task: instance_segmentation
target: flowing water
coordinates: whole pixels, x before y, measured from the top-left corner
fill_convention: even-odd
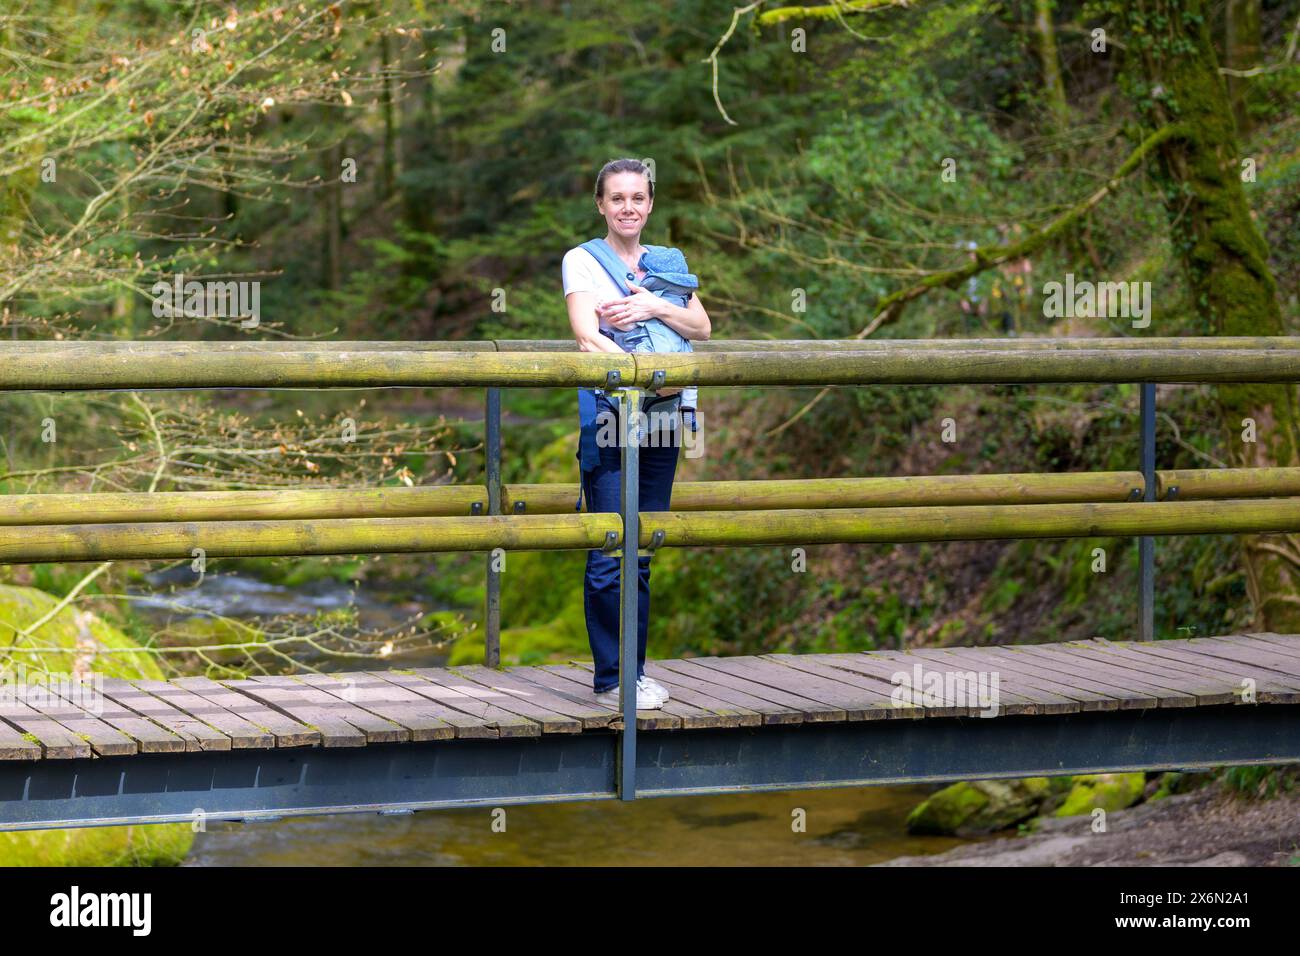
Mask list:
[[[532,805],[505,808],[504,822],[488,808],[427,811],[399,817],[355,814],[289,819],[269,823],[219,824],[197,836],[186,865],[557,865],[663,865],[668,866],[867,865],[901,856],[941,852],[965,842],[954,838],[908,836],[902,826],[906,815],[928,792],[916,787],[863,788],[647,799],[628,803],[613,801]],[[795,832],[796,810],[804,810],[805,832]]]
[[[862,865],[904,856],[942,852],[966,841],[952,838],[908,836],[903,825],[908,812],[930,791],[922,787],[874,787],[649,799],[628,803],[605,801],[544,804],[506,808],[504,822],[488,808],[427,811],[407,815],[343,814],[244,824],[217,824],[197,836],[186,865]],[[308,613],[357,604],[364,625],[375,626],[405,617],[406,610],[375,595],[329,580],[288,588],[235,573],[210,576],[184,593],[186,606],[234,617]],[[142,594],[136,605],[156,618],[175,613],[167,597],[156,601]],[[156,587],[170,582],[150,581]]]

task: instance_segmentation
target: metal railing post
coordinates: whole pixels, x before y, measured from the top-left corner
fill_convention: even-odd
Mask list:
[[[1154,383],[1140,383],[1140,418],[1141,442],[1140,465],[1144,483],[1143,501],[1156,502],[1155,405],[1156,399]],[[1139,641],[1154,641],[1154,537],[1142,536],[1139,541]]]
[[[623,727],[620,738],[618,766],[618,791],[621,801],[636,800],[636,710],[638,646],[639,548],[639,465],[641,388],[624,388],[619,391],[620,412],[621,478],[620,511],[623,527],[620,566],[620,645],[619,668],[620,705]]]
[[[490,386],[486,391],[485,428],[486,480],[488,502],[487,513],[491,515],[501,515],[502,495],[501,470],[501,389]],[[500,630],[501,620],[500,573],[496,568],[496,555],[491,550],[486,554],[485,622],[485,667],[500,668]]]

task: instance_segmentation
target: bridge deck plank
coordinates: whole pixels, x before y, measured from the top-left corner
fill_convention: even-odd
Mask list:
[[[996,645],[980,649],[1001,666],[1007,666],[1049,681],[1062,688],[1061,693],[1085,701],[1087,695],[1092,695],[1104,701],[1097,709],[1111,709],[1104,705],[1105,700],[1113,701],[1118,709],[1143,709],[1156,707],[1159,699],[1153,695],[1092,679],[1030,654],[1024,653],[1024,647],[1019,645]],[[1090,709],[1085,703],[1084,710]]]
[[[1263,632],[1240,635],[1236,635],[1226,638],[1243,646],[1253,646],[1266,645],[1276,652],[1281,652],[1290,657],[1300,658],[1300,644],[1294,637],[1272,633]]]
[[[271,733],[275,737],[276,747],[292,747],[320,744],[320,733],[304,724],[278,711],[206,677],[187,677],[173,680],[172,683],[189,691]]]
[[[189,714],[163,699],[158,697],[122,678],[106,678],[103,685],[105,696],[110,700],[133,712],[158,724],[184,741],[186,752],[205,751],[222,751],[231,749],[231,742],[228,735]]]
[[[40,759],[42,755],[42,748],[40,744],[25,737],[21,731],[4,720],[0,718],[0,760],[27,760]]]
[[[924,708],[901,698],[895,703],[892,688],[882,684],[879,679],[830,665],[822,661],[819,656],[804,656],[783,653],[762,655],[763,659],[775,661],[783,665],[835,682],[845,684],[861,694],[866,694],[886,718],[912,717],[916,718],[924,716]],[[872,716],[877,714],[873,707]]]
[[[1089,641],[1076,641],[1056,645],[1059,652],[1065,654],[1076,654],[1121,670],[1134,671],[1156,686],[1192,696],[1196,705],[1205,706],[1233,703],[1237,698],[1226,681],[1206,678],[1175,671],[1144,655],[1136,654],[1117,644]]]
[[[990,707],[954,681],[944,681],[937,700],[898,691],[919,666],[923,672],[998,674],[997,716],[1229,705],[1245,702],[1249,677],[1258,704],[1300,704],[1300,636],[1260,633],[1142,643],[1092,640],[1045,644],[802,655],[784,654],[649,661],[646,672],[671,690],[673,698],[660,710],[638,712],[638,729],[660,731],[754,727],[764,725],[977,716]],[[346,747],[466,738],[528,737],[619,730],[621,717],[616,708],[597,703],[591,689],[591,661],[496,670],[478,666],[261,677],[221,681],[196,676],[169,681],[105,678],[103,700],[88,702],[51,686],[48,699],[28,701],[0,692],[0,760],[70,759],[140,753],[304,746]]]
[[[159,680],[136,679],[131,681],[134,686],[165,702],[214,728],[229,737],[231,749],[263,749],[276,746],[273,735],[237,714],[185,688],[170,682]]]
[[[875,716],[882,717],[887,715],[876,698],[865,692],[854,693],[851,688],[774,662],[755,657],[735,657],[731,658],[701,657],[684,662],[711,674],[715,681],[729,685],[752,695],[799,709],[802,713],[804,722],[841,722],[849,719],[862,720],[870,710],[875,709]]]
[[[1009,715],[1024,715],[1077,712],[1081,709],[1076,701],[1025,685],[1023,681],[998,671],[997,712]],[[983,655],[965,656],[954,655],[946,649],[919,649],[909,653],[929,663],[930,670],[937,668],[946,674],[960,675],[964,681],[954,681],[954,690],[962,688],[968,701],[973,694],[981,711],[988,711],[987,706],[979,701],[979,678],[983,676],[985,692],[991,694],[992,674],[996,668],[990,664],[991,659]],[[966,675],[975,674],[977,678],[976,687],[964,686]]]
[[[1252,647],[1245,647],[1228,643],[1201,639],[1178,649],[1176,653],[1209,666],[1219,668],[1227,680],[1235,680],[1239,687],[1242,677],[1251,677],[1259,681],[1267,680],[1276,685],[1281,685],[1293,690],[1300,689],[1300,660]]]
[[[833,667],[862,675],[880,683],[881,687],[891,693],[900,688],[900,699],[910,701],[913,706],[922,708],[925,717],[976,716],[979,709],[969,702],[960,701],[943,695],[937,703],[922,694],[923,688],[906,688],[894,678],[900,673],[910,673],[914,665],[922,663],[920,659],[897,652],[869,652],[865,653],[847,653],[827,655],[826,662]]]
[[[1243,678],[1250,677],[1255,680],[1255,693],[1262,703],[1300,703],[1300,677],[1283,677],[1272,672],[1259,670],[1250,665],[1240,666],[1212,656],[1198,654],[1182,648],[1166,648],[1161,646],[1164,642],[1154,642],[1150,645],[1142,644],[1126,645],[1126,649],[1137,655],[1155,659],[1160,665],[1174,671],[1196,673],[1203,677],[1231,684],[1235,693],[1239,695],[1244,691]]]
[[[600,707],[592,700],[584,700],[577,695],[570,695],[532,683],[509,671],[499,671],[480,665],[463,665],[449,669],[454,673],[458,674],[469,680],[509,696],[537,706],[555,714],[563,715],[579,722],[582,729],[599,729],[607,727],[612,718],[610,712]],[[512,708],[503,704],[506,709]]]
[[[302,685],[297,688],[265,683],[256,679],[223,681],[224,686],[244,694],[318,731],[323,747],[360,747],[368,743],[364,727],[373,717],[331,697],[327,693]],[[346,719],[361,712],[360,727]]]
[[[1148,674],[1117,667],[1113,661],[1099,661],[1061,651],[1058,645],[1022,645],[1021,650],[1043,664],[1066,673],[1080,674],[1088,679],[1115,686],[1151,699],[1154,707],[1195,707],[1198,701],[1194,695],[1179,692],[1152,682]]]
[[[92,751],[88,743],[57,721],[43,715],[20,701],[0,702],[0,719],[13,726],[20,736],[29,735],[38,746],[45,759],[68,759],[91,757]]]
[[[573,691],[572,685],[576,685],[576,691],[592,697],[592,679],[590,673],[572,665],[543,665],[535,671],[567,682]],[[669,711],[659,710],[637,710],[637,727],[641,730],[672,730],[681,729],[681,717]],[[621,715],[615,708],[611,708],[614,716],[609,725],[610,729],[621,729],[623,725]]]
[[[376,677],[352,674],[314,674],[298,678],[303,682],[391,722],[408,731],[410,740],[421,741],[455,738],[455,727],[437,712],[433,703]],[[372,742],[371,735],[367,734],[367,742]]]
[[[763,715],[759,712],[730,702],[700,689],[672,672],[660,667],[654,662],[646,662],[646,672],[648,676],[658,682],[672,693],[675,698],[695,707],[712,712],[725,720],[724,726],[740,727],[745,726],[760,726],[763,722]]]
[[[698,706],[680,696],[674,696],[662,706],[663,713],[679,718],[683,729],[694,729],[738,726],[738,722],[728,715],[720,714],[706,707]],[[594,663],[589,661],[574,661],[571,665],[589,674],[594,673]]]
[[[96,708],[92,710],[85,708],[86,701],[64,692],[61,697],[67,704],[81,708],[132,739],[140,753],[160,753],[183,752],[187,749],[185,741],[170,731],[151,720],[139,715],[103,695],[99,695]]]
[[[99,756],[117,756],[132,755],[138,752],[138,746],[135,740],[77,705],[56,698],[27,704],[31,709],[42,715],[58,722],[70,732],[90,744],[94,753]]]
[[[689,661],[665,660],[647,663],[647,673],[666,684],[671,689],[688,689],[715,699],[729,707],[757,714],[762,725],[795,724],[803,723],[803,711],[786,707],[711,680],[712,675],[691,666]]]
[[[980,666],[998,675],[999,687],[1005,682],[1022,696],[1027,696],[1050,707],[1058,707],[1055,711],[1042,711],[1063,713],[1118,710],[1120,702],[1108,694],[1063,683],[1046,672],[1026,665],[1023,661],[996,655],[991,647],[969,648],[944,648],[946,654],[964,664],[968,668]]]
[[[494,728],[500,737],[540,736],[542,731],[540,723],[498,706],[478,686],[443,669],[429,668],[416,668],[410,676],[410,682],[403,685],[424,696],[467,714]]]
[[[475,680],[459,669],[418,669],[415,674],[430,679],[430,671],[440,685],[453,689],[492,708],[491,712],[512,715],[521,723],[537,724],[540,733],[579,733],[582,729],[582,722],[566,714],[549,708],[536,699],[531,699],[521,694],[513,694],[489,685],[483,680]]]

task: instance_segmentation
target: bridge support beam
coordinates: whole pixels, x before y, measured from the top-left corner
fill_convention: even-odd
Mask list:
[[[344,748],[308,748],[141,755],[92,759],[0,762],[0,830],[148,823],[266,819],[290,815],[430,809],[616,798],[622,735],[603,731],[524,738],[471,739]],[[1143,770],[1173,770],[1262,763],[1300,763],[1300,705],[1240,705],[983,718],[927,718],[713,730],[643,731],[638,735],[636,796],[647,797]]]

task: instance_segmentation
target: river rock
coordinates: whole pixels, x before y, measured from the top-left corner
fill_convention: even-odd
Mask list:
[[[987,833],[1012,826],[1034,815],[1052,791],[1048,778],[1037,777],[1020,779],[959,782],[938,791],[913,810],[906,822],[908,831],[915,834],[952,835],[973,835]]]
[[[1099,808],[1107,812],[1123,809],[1133,805],[1142,797],[1145,785],[1145,775],[1141,772],[1085,775],[1073,776],[1073,784],[1064,802],[1056,812],[1056,816],[1062,817],[1088,814]]]

